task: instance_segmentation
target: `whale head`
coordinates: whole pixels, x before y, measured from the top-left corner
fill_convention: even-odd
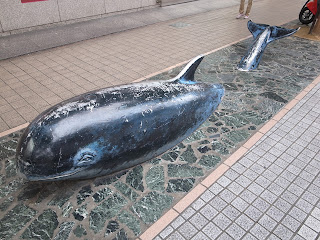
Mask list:
[[[54,134],[54,126],[42,127],[38,127],[36,123],[31,123],[22,136],[19,142],[16,155],[18,171],[23,178],[33,181],[43,181],[86,178],[99,174],[91,168],[102,158],[104,147],[100,147],[103,143],[103,139],[95,139],[87,133],[76,132],[60,138],[57,138]],[[83,137],[89,140],[87,141],[83,141]]]

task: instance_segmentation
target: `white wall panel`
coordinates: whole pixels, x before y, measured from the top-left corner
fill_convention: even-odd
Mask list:
[[[61,21],[63,21],[80,18],[93,16],[105,13],[105,9],[104,0],[58,0],[61,19]]]
[[[0,0],[0,20],[3,30],[3,31],[7,31],[24,28],[48,24],[60,21],[58,9],[57,0],[52,0],[36,2],[25,3],[21,3],[21,0]]]

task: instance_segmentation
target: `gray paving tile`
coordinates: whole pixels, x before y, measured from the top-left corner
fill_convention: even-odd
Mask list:
[[[221,213],[217,216],[216,216],[212,222],[216,224],[216,225],[223,230],[227,228],[230,223],[231,225],[231,222],[229,218],[227,217],[222,213]]]
[[[256,221],[261,217],[263,213],[259,210],[256,208],[252,206],[250,206],[245,210],[245,214],[249,217],[254,221]]]
[[[268,161],[272,163],[273,162],[278,158],[279,157],[277,157],[269,152],[265,152],[267,153],[263,156],[263,158],[268,160]]]
[[[212,220],[218,213],[219,212],[210,205],[207,205],[205,206],[200,210],[201,214],[207,218],[208,220]]]
[[[259,151],[258,148],[258,146],[253,147],[255,148],[250,149],[250,150],[246,155],[246,159],[247,157],[248,164],[246,165],[242,163],[244,166],[249,167],[255,162],[260,159],[261,155],[258,154],[254,151]],[[241,159],[244,160],[244,159],[245,158]]]
[[[314,157],[316,154],[316,152],[310,150],[305,148],[302,152],[302,154],[303,154],[310,157]]]
[[[215,197],[208,203],[217,210],[220,211],[227,206],[227,203],[222,199],[219,196]]]
[[[307,214],[298,208],[297,207],[293,207],[289,212],[290,217],[291,216],[300,222],[302,222],[306,219],[307,215]]]
[[[283,155],[275,161],[275,164],[279,166],[283,169],[285,169],[292,161],[289,163],[288,160],[284,160],[285,156],[284,158]]]
[[[289,211],[289,210],[292,206],[291,204],[284,200],[280,198],[279,199],[278,198],[274,204],[274,206],[275,206],[280,209],[284,212],[285,212],[285,213]]]
[[[226,216],[233,221],[240,215],[240,212],[235,208],[230,205],[229,205],[222,211],[225,215]]]
[[[222,199],[228,203],[230,203],[236,196],[236,195],[232,193],[232,192],[227,189],[223,190],[223,191],[219,193],[219,195],[221,198]]]
[[[171,226],[176,229],[177,228],[182,224],[186,221],[185,220],[183,217],[179,216],[171,223]]]
[[[296,232],[297,230],[300,226],[300,222],[295,219],[289,215],[286,215],[282,221],[281,222],[282,224],[288,228],[293,232]]]
[[[210,239],[216,239],[221,232],[222,232],[216,225],[211,222],[208,225],[203,228],[202,232],[206,234]]]
[[[165,238],[175,230],[170,226],[166,227],[160,234],[161,239],[162,238]]]
[[[244,188],[242,186],[235,182],[233,182],[228,186],[228,190],[229,190],[236,195],[238,195],[242,192]]]
[[[299,195],[300,197],[302,193],[303,195],[304,189],[305,188],[302,188],[297,185],[293,183],[292,182],[288,188],[289,191],[299,197]]]
[[[299,199],[295,205],[296,206],[303,211],[308,214],[310,213],[313,208],[313,205],[312,205],[303,199]]]
[[[260,165],[256,163],[254,164],[250,167],[250,169],[259,174],[260,174],[266,170]]]
[[[241,212],[242,212],[247,208],[249,204],[239,197],[238,197],[231,203],[232,205],[233,206]]]
[[[194,240],[210,240],[204,233],[200,232],[199,232],[191,239]]]
[[[295,203],[297,201],[298,197],[292,193],[287,190],[287,191],[284,192],[280,197],[285,200],[291,204]]]
[[[178,230],[182,236],[186,238],[186,239],[190,239],[197,233],[197,229],[193,226],[192,225],[191,223],[187,222],[185,222],[185,223],[181,225],[178,229]]]
[[[286,161],[289,165],[295,158],[285,152],[280,156],[280,160],[281,159],[285,161]],[[280,164],[279,166],[281,166]]]
[[[252,205],[254,206],[261,211],[264,212],[269,208],[270,204],[261,198],[257,198],[253,203]]]
[[[272,183],[268,188],[268,190],[278,196],[282,194],[285,189],[282,187],[274,183]]]
[[[235,181],[243,187],[246,188],[251,182],[251,180],[246,177],[242,175],[240,175]]]
[[[301,170],[307,166],[307,162],[301,161],[297,158],[295,158],[292,162],[291,164],[300,169]]]
[[[273,182],[276,184],[282,187],[283,188],[287,188],[290,184],[290,182],[284,178],[280,176]]]
[[[277,177],[277,175],[273,172],[268,169],[263,173],[261,175],[271,181],[274,181]]]
[[[305,225],[303,225],[300,229],[298,233],[298,234],[306,240],[312,240],[316,239],[317,235],[317,233],[310,228]]]
[[[253,193],[257,195],[259,195],[264,191],[263,187],[262,187],[254,182],[253,182],[248,186],[248,190],[249,190]]]
[[[191,204],[192,208],[196,210],[197,211],[198,210],[205,205],[205,202],[200,198],[198,199]]]
[[[185,240],[185,238],[178,232],[174,232],[174,233],[170,235],[167,239],[170,240]]]
[[[318,200],[317,196],[316,196],[308,191],[306,191],[302,196],[303,199],[314,205],[315,205]]]
[[[312,216],[309,216],[305,222],[305,224],[316,232],[319,233],[320,231],[320,220],[319,220]]]
[[[281,173],[284,169],[278,165],[274,164],[272,165],[267,169],[270,171],[271,171],[278,176],[280,173],[281,175]]]
[[[312,167],[314,166],[309,165],[303,170],[313,175],[317,175],[319,173],[319,169],[317,168]]]
[[[271,206],[267,212],[267,215],[271,217],[278,222],[282,219],[285,214],[280,210],[277,208],[273,206]]]
[[[217,181],[217,183],[221,185],[223,187],[225,187],[231,183],[231,180],[228,178],[224,176],[220,177]]]
[[[300,144],[296,142],[292,144],[291,148],[299,152],[302,152],[303,150],[306,146],[304,145],[307,143],[303,143],[303,145]]]
[[[233,238],[225,232],[224,232],[216,239],[219,240],[233,240]]]
[[[201,199],[205,202],[207,203],[208,202],[211,200],[212,200],[212,198],[216,195],[211,192],[212,191],[207,190],[201,195]]]
[[[228,178],[233,181],[234,180],[239,177],[239,174],[235,171],[232,169],[228,169],[230,170],[226,171],[224,175]]]
[[[254,181],[261,186],[261,187],[266,188],[271,184],[271,181],[262,176],[260,176]]]
[[[274,229],[273,233],[279,237],[279,238],[284,240],[288,239],[287,240],[291,239],[292,235],[293,237],[293,232],[284,226],[283,225],[279,225],[275,228],[277,229]]]
[[[248,158],[248,155],[251,155],[249,154],[245,155],[244,157],[239,160],[239,163],[245,167],[248,168],[254,163],[251,159]],[[252,156],[252,153],[251,154]]]
[[[264,157],[259,159],[258,163],[266,169],[272,164],[270,160],[266,159],[265,156]]]
[[[268,240],[282,240],[280,238],[273,234],[272,233],[269,237],[268,235]]]
[[[190,224],[191,223],[199,230],[205,226],[208,222],[208,221],[204,216],[199,213],[196,214],[192,217],[189,219]]]
[[[241,239],[244,234],[246,233],[241,227],[236,224],[233,224],[229,226],[226,230],[226,231],[232,238],[238,240],[236,239]]]
[[[240,195],[241,198],[250,204],[251,203],[257,198],[257,195],[256,195],[250,191],[248,190],[244,190]]]
[[[272,232],[272,231],[277,224],[277,222],[272,219],[272,218],[267,215],[263,215],[259,220],[258,223],[262,226],[267,230],[270,232]]]
[[[254,236],[259,239],[267,239],[265,238],[269,235],[269,231],[268,231],[263,227],[259,224],[255,224],[250,230],[250,233]]]
[[[236,171],[237,173],[242,174],[246,169],[246,167],[245,167],[241,164],[238,162],[236,163],[230,168]]]
[[[257,238],[252,235],[253,234],[248,233],[241,239],[246,240],[257,240]]]
[[[217,183],[214,183],[209,189],[212,193],[216,195],[224,189],[222,186]]]
[[[188,219],[189,218],[193,215],[194,215],[196,211],[194,209],[190,207],[189,207],[185,210],[183,210],[185,211],[181,214],[184,219]]]
[[[296,175],[295,175],[290,172],[286,170],[284,170],[281,175],[281,176],[291,182],[296,178]]]
[[[299,175],[300,177],[309,182],[312,182],[315,177],[314,175],[309,173],[309,172],[306,171],[302,171]]]
[[[256,161],[265,154],[267,150],[263,149],[260,145],[256,145],[258,146],[254,148],[252,152],[252,153],[256,155],[254,158],[250,158],[251,160],[255,162]],[[270,148],[271,150],[271,145]]]
[[[320,220],[320,208],[316,207],[315,207],[311,214],[312,216],[319,220]]]
[[[268,152],[272,154],[277,157],[281,157],[279,156],[284,152],[276,148],[271,148]],[[274,135],[270,136],[273,137],[277,136],[276,139],[280,140],[281,138],[280,136],[272,134]]]
[[[254,225],[254,221],[253,221],[247,216],[243,214],[241,214],[235,221],[238,225],[242,227],[245,231],[247,231]]]
[[[153,240],[161,240],[162,238],[161,239],[158,235],[157,237],[153,238]]]

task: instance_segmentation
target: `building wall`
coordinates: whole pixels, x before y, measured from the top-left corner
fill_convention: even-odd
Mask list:
[[[21,0],[0,0],[0,30],[2,34],[6,33],[10,34],[19,31],[27,30],[31,28],[66,22],[71,21],[80,21],[89,18],[97,18],[112,13],[131,10],[136,10],[157,6],[157,0],[50,0],[25,3],[21,3]]]

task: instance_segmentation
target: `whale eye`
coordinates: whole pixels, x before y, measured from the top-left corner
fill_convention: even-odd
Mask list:
[[[89,152],[85,152],[81,154],[81,157],[78,162],[81,164],[83,163],[87,163],[93,161],[95,156],[96,156],[96,154]]]

